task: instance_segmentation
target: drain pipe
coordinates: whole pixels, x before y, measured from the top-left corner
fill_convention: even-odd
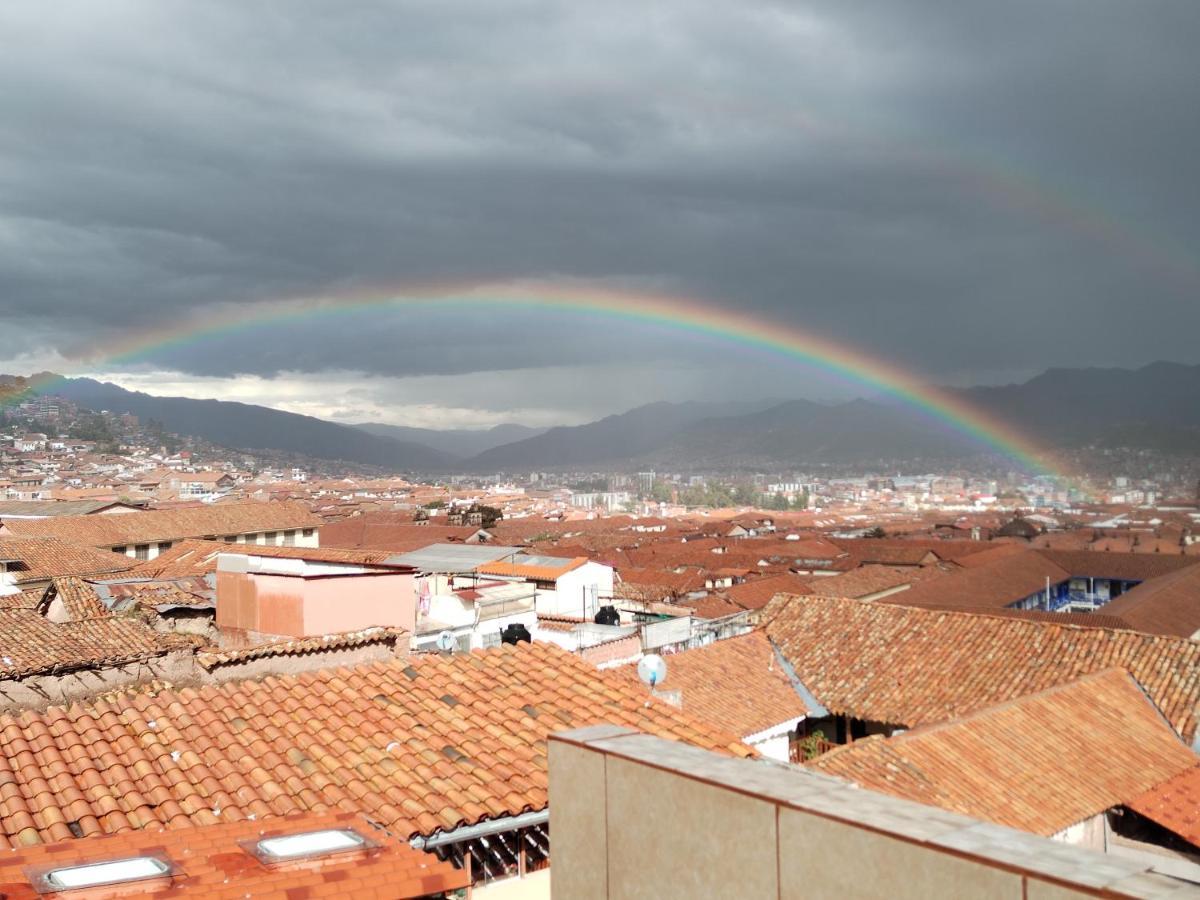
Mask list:
[[[444,845],[457,843],[504,832],[546,824],[549,819],[549,808],[541,810],[529,812],[514,816],[487,820],[471,826],[465,826],[448,831],[442,831],[427,837],[419,835],[410,839],[410,846],[419,850],[430,850]]]

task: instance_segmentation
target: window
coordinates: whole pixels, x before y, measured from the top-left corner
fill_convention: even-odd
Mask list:
[[[296,542],[296,530],[289,530],[284,532],[283,533],[283,546],[295,546]]]
[[[276,545],[277,532],[273,531],[264,532],[264,543],[267,545]]]
[[[223,539],[225,543],[235,543],[237,539],[236,535],[226,535]]]
[[[353,829],[329,829],[270,837],[243,843],[243,848],[267,865],[325,856],[331,854],[370,849],[376,845]]]
[[[149,544],[141,544],[134,547],[135,551],[134,555],[137,560],[145,560],[149,559]]]
[[[118,554],[125,555],[127,554],[127,548],[124,546],[120,546],[112,548],[113,552]]]
[[[172,544],[171,542],[159,542],[157,546],[158,548],[158,552],[161,553],[171,548]]]
[[[314,536],[315,532],[315,528],[304,528],[302,531],[302,537],[309,538]]]
[[[54,868],[41,873],[33,879],[34,885],[40,892],[69,890],[153,879],[170,875],[176,870],[169,862],[161,858],[152,856],[139,856],[74,866]]]

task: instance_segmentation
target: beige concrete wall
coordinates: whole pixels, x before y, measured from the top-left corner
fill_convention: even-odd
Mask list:
[[[978,897],[987,900],[1064,900],[1069,897],[1137,897],[1180,888],[1180,884],[1148,872],[1145,866],[860,789],[836,779],[762,760],[737,760],[612,726],[597,726],[552,736],[549,747],[553,896],[565,900],[669,900],[673,898],[890,898]]]
[[[548,900],[552,897],[550,870],[544,869],[527,875],[523,878],[511,877],[481,884],[471,889],[471,900]]]

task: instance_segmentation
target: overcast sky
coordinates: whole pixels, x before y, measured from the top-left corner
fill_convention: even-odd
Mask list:
[[[382,310],[271,324],[113,362],[101,357],[131,332],[209,321],[279,299],[348,296],[390,285],[436,282],[555,284],[689,296],[812,331],[947,384],[993,383],[1023,378],[1052,365],[1137,365],[1158,359],[1200,363],[1200,3],[1114,0],[858,0],[582,3],[559,0],[316,3],[197,0],[10,0],[0,5],[0,372],[86,371],[150,392],[243,399],[344,421],[373,420],[438,427],[579,422],[658,399],[858,395],[864,388],[718,340],[567,312]]]

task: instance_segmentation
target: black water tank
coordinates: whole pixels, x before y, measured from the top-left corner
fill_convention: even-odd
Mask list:
[[[519,642],[531,642],[532,638],[530,633],[526,626],[520,623],[513,623],[506,626],[501,633],[501,642],[505,644],[511,644],[515,645]]]
[[[598,624],[611,626],[620,625],[620,616],[614,605],[608,605],[600,608],[594,618],[594,623]]]

